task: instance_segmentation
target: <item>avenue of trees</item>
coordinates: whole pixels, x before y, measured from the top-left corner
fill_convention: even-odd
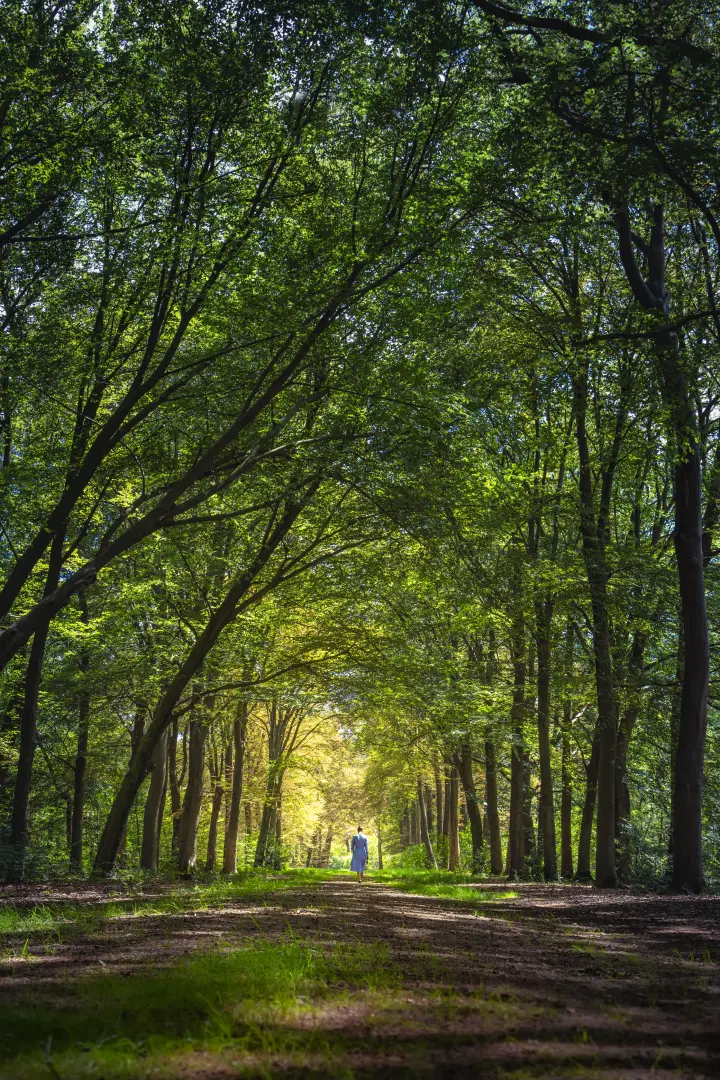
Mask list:
[[[419,864],[522,877],[661,885],[696,892],[720,879],[720,712],[717,621],[720,614],[720,6],[697,0],[324,2],[7,0],[0,9],[0,872],[5,879],[126,870],[234,873],[241,866],[326,865],[359,815],[382,853]]]

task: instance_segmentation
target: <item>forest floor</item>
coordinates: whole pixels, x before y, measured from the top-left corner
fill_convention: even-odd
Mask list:
[[[438,875],[413,874],[358,884],[347,875],[300,872],[208,886],[146,886],[133,891],[118,885],[0,889],[0,1077],[5,1078],[97,1078],[366,1077],[656,1077],[666,1071],[685,1077],[720,1076],[720,897],[660,896],[629,890],[605,894],[583,886],[469,882]]]

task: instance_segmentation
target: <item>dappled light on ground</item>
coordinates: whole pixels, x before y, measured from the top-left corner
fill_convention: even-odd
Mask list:
[[[466,902],[402,891],[370,881],[361,886],[338,874],[327,881],[235,900],[230,889],[203,908],[199,889],[192,909],[184,897],[132,901],[136,912],[119,910],[104,919],[67,921],[65,932],[26,928],[6,935],[0,981],[0,1041],[8,1066],[2,1075],[14,1078],[79,1075],[111,1077],[354,1076],[601,1075],[642,1077],[669,1067],[679,1076],[714,1076],[720,1068],[719,899],[659,896],[624,891],[605,895],[584,887],[480,883]],[[92,906],[103,907],[99,890],[85,894]],[[27,916],[38,910],[37,897],[27,893]],[[45,909],[58,904],[51,892],[45,894]]]

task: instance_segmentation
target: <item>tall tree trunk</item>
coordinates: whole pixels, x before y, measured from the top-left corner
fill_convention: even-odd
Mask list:
[[[174,716],[168,740],[168,773],[171,804],[172,830],[171,850],[173,858],[177,859],[182,808],[182,798],[181,793],[187,767],[187,752],[188,732],[186,727],[183,740],[182,768],[179,777],[177,771],[177,745],[179,734],[178,718]]]
[[[220,815],[223,803],[224,789],[221,776],[217,776],[215,780],[213,794],[205,867],[207,873],[214,873],[217,857],[217,843]]]
[[[590,859],[593,821],[594,815],[597,789],[599,754],[600,748],[598,732],[596,726],[590,758],[586,770],[586,788],[578,844],[577,870],[576,877],[578,881],[588,882],[592,880]]]
[[[427,822],[428,832],[432,837],[434,830],[433,812],[432,799],[432,792],[429,785],[425,784],[424,789],[424,803]]]
[[[158,743],[154,755],[149,787],[144,808],[143,829],[140,863],[142,869],[153,872],[158,871],[158,854],[167,779],[168,755],[167,751],[168,735],[167,729]]]
[[[645,281],[635,259],[634,240],[627,207],[622,207],[616,215],[621,261],[635,299],[657,319],[659,315],[664,323],[654,331],[654,348],[668,420],[668,436],[675,443],[674,492],[675,523],[674,539],[685,649],[685,666],[681,699],[673,795],[673,887],[699,893],[704,884],[702,857],[702,792],[709,684],[709,639],[704,578],[702,491],[702,468],[696,404],[681,357],[678,336],[668,323],[669,299],[665,289],[665,236],[663,204],[653,205],[650,243],[644,246],[648,271]]]
[[[624,417],[622,406],[616,420],[616,429],[610,463],[604,472],[599,519],[596,524],[592,484],[592,473],[586,425],[587,391],[587,367],[583,368],[573,379],[577,443],[579,456],[580,514],[583,555],[591,599],[595,677],[598,714],[595,739],[598,749],[596,799],[597,807],[595,884],[600,887],[613,887],[617,885],[615,850],[615,771],[617,723],[611,652],[611,639],[607,595],[608,569],[605,557],[605,538],[614,471],[619,453]]]
[[[643,632],[635,631],[629,658],[627,678],[628,686],[626,705],[620,717],[618,732],[616,767],[616,840],[619,878],[627,882],[630,876],[630,851],[628,831],[631,811],[629,789],[627,781],[627,758],[632,733],[640,711],[639,686],[643,668],[645,639]]]
[[[417,845],[420,841],[418,825],[418,814],[417,803],[413,801],[410,812],[410,840],[412,845]]]
[[[450,834],[450,818],[451,808],[450,804],[451,796],[451,780],[450,763],[446,757],[443,764],[444,770],[443,795],[443,809],[442,832],[443,837],[449,838]]]
[[[669,831],[668,852],[671,857],[673,852],[674,818],[674,801],[673,796],[675,785],[675,776],[682,697],[682,689],[684,681],[685,663],[684,631],[681,616],[677,635],[675,673],[675,682],[672,689],[670,719],[670,787],[671,797]]]
[[[5,879],[9,882],[22,881],[25,875],[25,865],[29,832],[29,809],[34,759],[38,743],[38,732],[37,721],[39,696],[45,652],[51,619],[49,614],[37,628],[33,637],[24,681],[22,710],[20,716],[20,744],[14,792],[10,833],[11,863]],[[62,560],[65,532],[63,527],[54,537],[52,541],[43,596],[49,596],[57,587],[62,567]]]
[[[524,748],[523,725],[525,705],[525,684],[526,676],[524,627],[521,615],[517,615],[514,624],[512,647],[513,677],[513,697],[511,713],[512,733],[511,770],[511,792],[507,866],[508,872],[512,877],[523,876],[525,872],[524,833],[523,820],[524,771]]]
[[[207,724],[201,719],[193,719],[190,723],[188,764],[188,778],[183,802],[179,834],[178,867],[181,873],[192,873],[196,867],[198,830],[204,787],[205,749],[208,732]]]
[[[525,749],[523,755],[523,786],[522,819],[523,852],[526,867],[530,859],[534,862],[537,850],[534,825],[532,814],[532,794],[530,785],[531,775],[531,764],[529,750]]]
[[[243,701],[239,705],[233,724],[234,761],[232,783],[232,791],[226,836],[223,865],[223,874],[234,874],[237,870],[237,847],[240,817],[240,811],[242,796],[248,712],[247,703]],[[247,828],[248,833],[252,830]]]
[[[473,773],[472,751],[469,743],[464,743],[455,758],[456,767],[463,786],[468,817],[471,831],[472,847],[472,873],[479,873],[482,868],[484,837],[483,839],[482,814],[478,799]]]
[[[85,796],[85,783],[89,730],[90,694],[88,679],[90,657],[87,649],[83,649],[80,654],[79,665],[82,681],[78,706],[78,737],[73,772],[73,793],[71,819],[70,852],[70,870],[81,874],[83,872],[83,835]],[[82,593],[79,598],[79,604],[82,622],[87,626],[89,619],[86,594]]]
[[[227,846],[227,834],[230,822],[231,799],[232,795],[233,777],[233,750],[234,742],[232,737],[225,748],[224,761],[224,790],[225,794],[224,807],[224,837],[223,854]]]
[[[380,824],[378,822],[376,826],[377,839],[378,861],[378,870],[381,871],[384,869],[383,862],[382,837]]]
[[[558,880],[554,799],[551,759],[550,736],[550,641],[553,606],[550,598],[536,605],[537,637],[537,689],[538,695],[537,714],[540,774],[539,829],[542,833],[543,874],[546,881]]]
[[[328,869],[331,856],[331,848],[334,830],[331,824],[328,830],[324,846],[322,861],[322,865],[324,869]]]
[[[418,798],[418,802],[422,840],[425,847],[427,864],[437,871],[438,867],[432,844],[430,830],[428,823],[425,802],[425,793],[422,781],[418,779],[417,786]]]
[[[569,732],[571,721],[571,700],[566,698],[563,704],[562,754],[562,769],[561,782],[562,786],[561,805],[561,870],[563,878],[567,880],[572,879],[574,870],[573,865],[572,832],[572,784],[570,768],[570,737]]]
[[[436,799],[436,819],[437,833],[436,833],[438,840],[443,834],[443,783],[438,762],[435,760],[433,767],[434,772]]]
[[[268,778],[254,861],[254,866],[259,867],[266,865],[272,861],[274,845],[274,833],[276,814],[276,806],[280,788],[281,778],[278,774],[278,770],[272,769]]]
[[[460,867],[459,824],[458,808],[459,782],[457,771],[453,766],[450,777],[450,803],[449,826],[448,865],[449,871],[458,871]]]
[[[498,805],[496,755],[494,742],[490,739],[486,739],[485,744],[486,788],[487,812],[489,827],[489,832],[491,863],[491,874],[496,875],[502,874],[503,869],[500,825]]]

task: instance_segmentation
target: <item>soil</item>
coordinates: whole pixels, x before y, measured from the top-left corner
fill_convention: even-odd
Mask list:
[[[327,945],[343,941],[381,944],[398,977],[394,986],[381,992],[349,986],[289,1015],[284,1022],[308,1036],[306,1053],[263,1060],[265,1075],[289,1077],[418,1077],[551,1076],[656,1077],[666,1071],[685,1077],[720,1077],[720,898],[659,895],[629,890],[603,893],[586,886],[513,884],[517,897],[472,905],[403,893],[383,885],[339,880],[186,914],[118,918],[55,946],[35,962],[5,961],[0,968],[0,1004],[8,1005],[21,986],[47,1002],[72,977],[88,978],[99,970],[127,974],[169,962],[201,948],[241,945],[260,935],[280,938],[290,930],[298,937]],[[237,1051],[187,1053],[172,1063],[171,1075],[216,1078],[242,1075]],[[95,887],[82,891],[3,892],[3,900],[33,904],[84,900],[89,905],[108,898],[106,889]],[[481,884],[483,894],[508,892],[508,886]],[[322,1034],[324,1051],[314,1051]]]

